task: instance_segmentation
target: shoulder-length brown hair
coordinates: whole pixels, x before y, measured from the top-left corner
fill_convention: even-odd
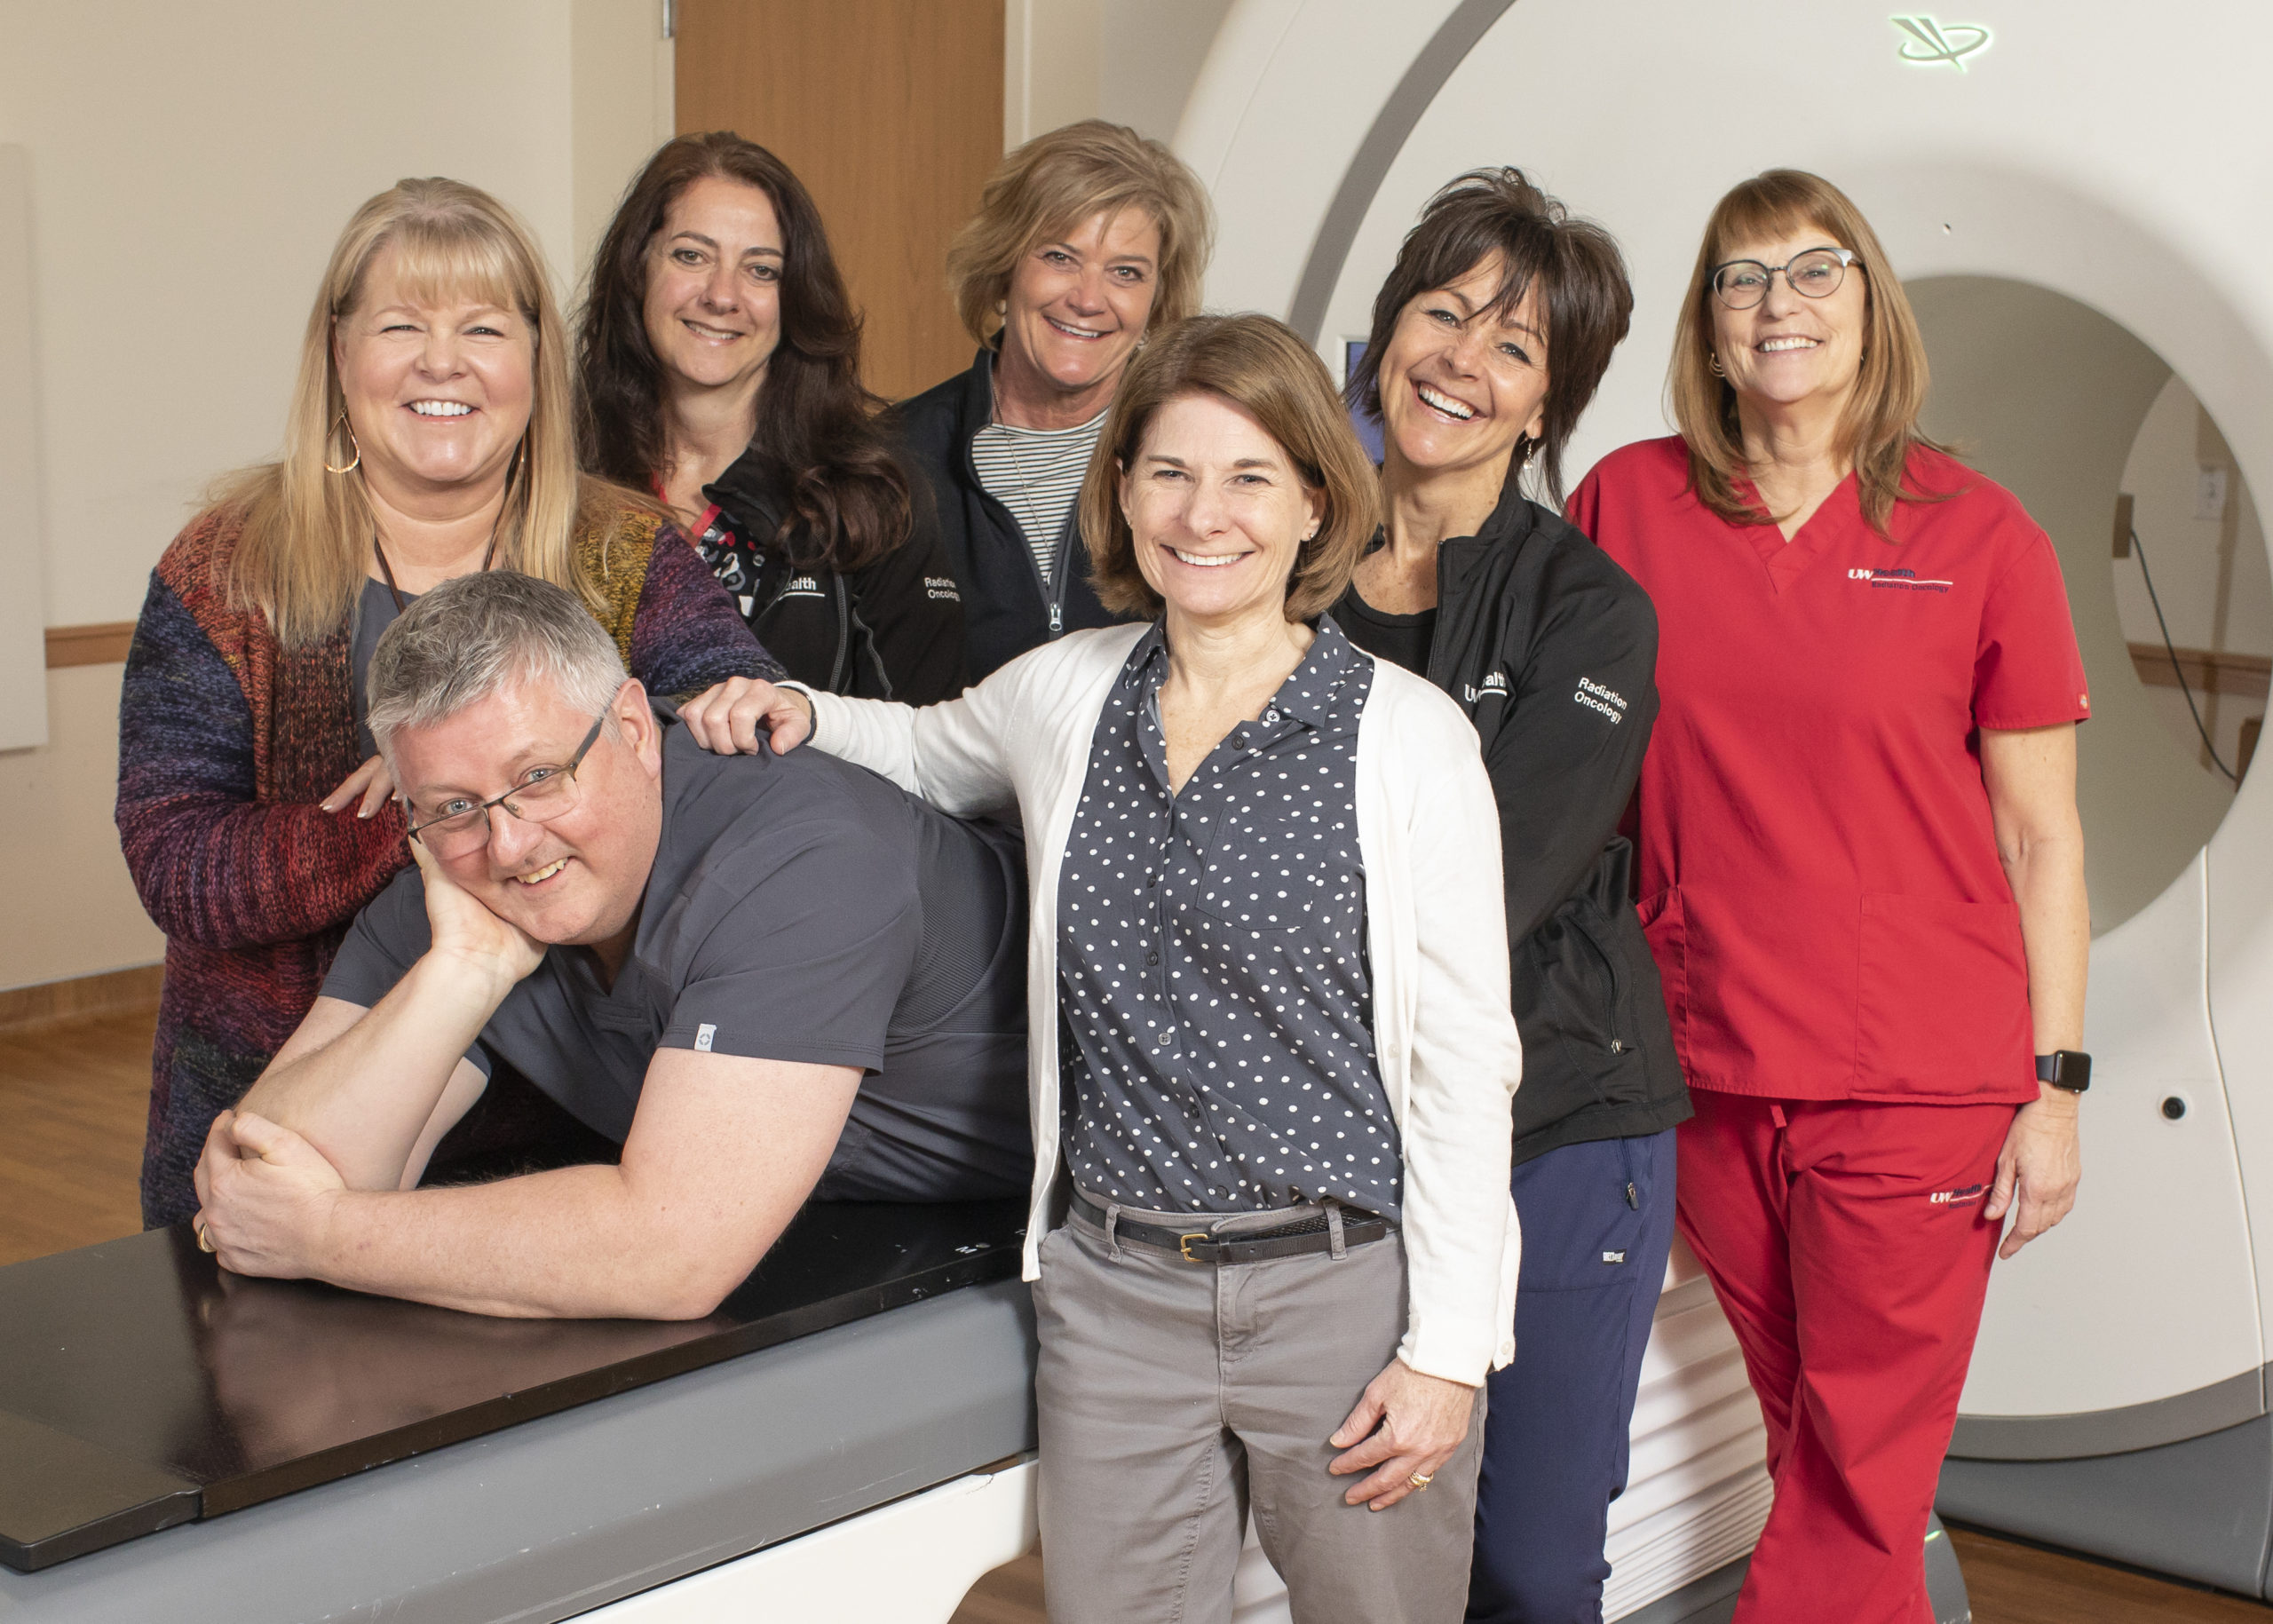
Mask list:
[[[1018,263],[1036,247],[1097,214],[1135,208],[1153,220],[1160,233],[1160,258],[1147,331],[1156,331],[1197,313],[1213,243],[1214,220],[1207,194],[1195,175],[1162,143],[1103,120],[1089,118],[1037,136],[1005,155],[984,186],[979,211],[958,232],[947,253],[947,274],[960,318],[975,341],[992,344],[1002,324],[1000,311]]]
[[[1668,385],[1674,416],[1689,451],[1691,486],[1704,505],[1734,523],[1769,524],[1779,521],[1738,487],[1747,473],[1734,390],[1713,370],[1712,273],[1740,242],[1813,229],[1856,254],[1865,281],[1866,311],[1860,371],[1838,427],[1838,448],[1853,464],[1865,519],[1882,535],[1896,501],[1943,501],[1950,494],[1905,488],[1905,471],[1913,447],[1946,451],[1917,429],[1928,386],[1928,363],[1912,307],[1879,240],[1857,205],[1832,183],[1807,171],[1776,168],[1744,181],[1720,200],[1708,221],[1677,325]]]
[[[1289,621],[1312,621],[1339,599],[1380,520],[1379,482],[1323,362],[1291,329],[1267,315],[1191,317],[1152,339],[1130,362],[1093,455],[1080,499],[1081,527],[1091,563],[1091,582],[1102,604],[1115,614],[1150,618],[1164,606],[1136,563],[1133,536],[1119,500],[1123,471],[1134,463],[1152,415],[1174,399],[1196,394],[1216,396],[1244,409],[1285,450],[1307,489],[1322,500],[1324,513],[1316,534],[1300,547],[1288,582],[1285,613]]]
[[[457,180],[407,178],[359,207],[337,242],[308,319],[281,461],[223,477],[209,495],[211,507],[238,507],[245,516],[226,586],[234,604],[260,612],[285,646],[302,648],[345,626],[366,577],[376,521],[360,474],[326,471],[353,460],[350,442],[334,428],[345,408],[332,345],[337,323],[360,306],[369,268],[384,250],[394,249],[403,285],[422,297],[477,297],[518,312],[529,325],[534,346],[532,408],[497,528],[496,564],[575,590],[598,614],[607,606],[601,584],[583,578],[575,562],[577,535],[618,506],[620,495],[580,482],[574,449],[566,343],[540,248],[524,222],[490,194]]]
[[[1539,289],[1538,306],[1545,326],[1548,381],[1540,439],[1518,439],[1506,478],[1513,482],[1535,458],[1551,505],[1563,507],[1562,455],[1629,326],[1633,300],[1623,257],[1614,238],[1598,224],[1571,218],[1563,203],[1545,194],[1518,169],[1503,167],[1467,171],[1442,187],[1426,204],[1374,300],[1368,342],[1343,391],[1351,406],[1380,417],[1379,369],[1395,329],[1409,302],[1426,293],[1452,286],[1497,256],[1500,283],[1488,310],[1494,318],[1512,317],[1531,289]]]
[[[777,536],[746,538],[779,544],[799,566],[852,570],[870,564],[907,539],[912,525],[911,486],[874,418],[883,403],[860,382],[861,322],[833,255],[818,207],[789,166],[767,149],[726,131],[678,137],[658,150],[630,186],[595,254],[578,328],[578,446],[585,466],[619,484],[645,490],[665,462],[661,365],[647,337],[644,317],[651,252],[672,203],[697,179],[717,177],[755,187],[771,201],[784,239],[780,291],[780,336],[759,393],[750,448],[769,463],[788,506]]]

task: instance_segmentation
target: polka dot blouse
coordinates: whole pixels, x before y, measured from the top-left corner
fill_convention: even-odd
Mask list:
[[[1084,787],[1060,871],[1059,974],[1066,1159],[1075,1181],[1096,1192],[1141,1208],[1219,1213],[1274,1208],[1327,1196],[1395,1218],[1402,1194],[1399,1143],[1374,1058],[1363,875],[1355,817],[1357,726],[1373,682],[1373,663],[1325,619],[1307,656],[1256,720],[1234,727],[1175,796],[1169,792],[1157,697],[1168,664],[1159,626],[1134,647],[1096,727]]]

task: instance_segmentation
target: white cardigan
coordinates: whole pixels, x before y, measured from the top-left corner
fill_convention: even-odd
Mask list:
[[[1499,815],[1474,730],[1457,707],[1430,684],[1379,660],[1357,739],[1357,820],[1366,891],[1376,1060],[1402,1139],[1409,1318],[1398,1355],[1415,1371],[1471,1384],[1511,1359],[1520,1236],[1510,1195],[1511,1102],[1521,1072],[1520,1043],[1511,1013]],[[815,707],[817,747],[875,770],[950,814],[969,817],[1018,810],[1024,820],[1032,907],[1028,958],[1030,1112],[1035,1161],[1024,1276],[1037,1277],[1036,1248],[1049,1222],[1060,1159],[1057,888],[1099,715],[1144,626],[1076,632],[1025,654],[954,700],[922,709],[804,690]]]

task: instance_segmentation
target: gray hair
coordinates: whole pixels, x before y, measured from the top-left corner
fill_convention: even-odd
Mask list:
[[[392,739],[400,728],[430,726],[511,685],[531,681],[550,684],[577,711],[591,717],[604,713],[627,677],[622,660],[613,639],[574,592],[533,576],[498,569],[457,577],[440,584],[411,603],[379,639],[368,674],[368,726],[382,753],[392,759]]]

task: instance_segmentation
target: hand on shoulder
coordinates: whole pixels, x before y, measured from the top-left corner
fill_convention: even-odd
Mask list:
[[[784,755],[812,736],[814,709],[804,693],[763,680],[734,676],[711,687],[679,707],[678,717],[697,743],[712,753],[757,753],[760,731],[764,732],[775,755]]]

